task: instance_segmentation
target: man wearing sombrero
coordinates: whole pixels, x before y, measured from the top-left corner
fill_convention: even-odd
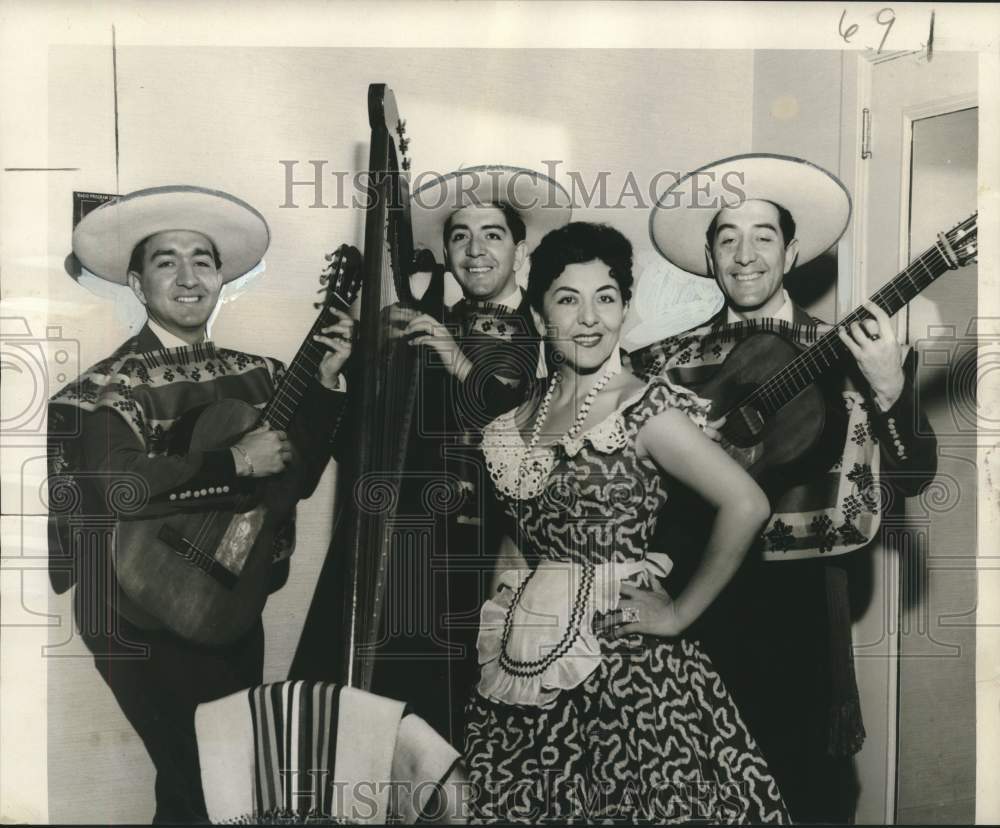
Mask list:
[[[807,456],[771,485],[772,517],[743,567],[707,615],[699,634],[767,759],[794,821],[851,821],[857,792],[849,758],[861,748],[864,732],[853,666],[847,572],[860,561],[842,554],[868,545],[878,529],[880,506],[876,482],[890,480],[903,495],[914,494],[935,475],[936,444],[925,418],[914,407],[912,354],[906,361],[887,315],[873,303],[865,303],[872,317],[838,332],[847,352],[834,375],[835,393],[826,399],[826,423],[846,423],[846,432],[834,436],[832,457]],[[691,273],[714,278],[725,297],[725,307],[704,325],[631,354],[633,369],[643,374],[663,373],[696,390],[717,371],[737,343],[762,330],[772,330],[805,347],[829,328],[793,303],[784,286],[786,276],[834,246],[846,229],[852,206],[847,191],[832,174],[806,161],[783,156],[756,154],[723,159],[686,176],[664,194],[650,216],[651,237],[658,251],[672,264]],[[688,536],[661,539],[662,548],[676,550],[681,570],[704,542],[695,504],[678,498],[673,507],[686,510]]]
[[[482,425],[521,403],[538,370],[540,348],[530,306],[515,277],[531,251],[545,233],[568,222],[571,211],[569,195],[558,183],[534,171],[515,167],[491,165],[465,168],[434,179],[415,190],[410,204],[415,244],[440,255],[462,292],[462,300],[434,315],[397,307],[390,312],[395,333],[424,351],[419,361],[419,437],[406,467],[458,488],[459,502],[436,516],[437,561],[449,557],[448,572],[431,572],[430,614],[435,641],[424,647],[439,654],[436,660],[413,658],[387,664],[382,692],[409,700],[430,723],[460,746],[464,738],[464,707],[477,676],[476,643],[478,615],[498,533],[486,525],[490,520],[488,479],[478,447]]]
[[[516,167],[486,165],[461,169],[423,184],[412,196],[411,213],[416,247],[443,253],[444,264],[462,290],[463,299],[443,312],[443,319],[396,309],[397,324],[406,321],[401,333],[414,345],[426,345],[442,356],[442,367],[466,388],[465,402],[474,406],[468,413],[484,423],[521,402],[519,385],[534,376],[538,350],[533,347],[527,355],[535,360],[527,377],[522,366],[501,365],[499,370],[487,370],[476,360],[481,345],[491,346],[535,331],[529,305],[516,277],[529,253],[546,233],[570,221],[570,197],[558,183],[540,173]]]
[[[73,252],[84,268],[99,277],[130,288],[147,310],[147,324],[106,359],[94,365],[52,398],[49,409],[51,480],[77,479],[84,498],[77,511],[54,518],[49,536],[53,586],[61,593],[76,579],[75,612],[79,632],[123,712],[144,742],[156,769],[156,823],[206,821],[193,719],[196,705],[262,682],[264,637],[261,622],[233,644],[212,648],[198,647],[164,629],[148,629],[121,614],[107,558],[113,539],[98,533],[94,547],[82,549],[69,530],[74,521],[107,519],[115,487],[132,486],[159,515],[178,501],[196,500],[206,507],[236,486],[239,477],[269,477],[294,466],[302,469],[295,496],[309,496],[330,456],[329,434],[342,403],[340,372],[351,351],[352,320],[335,311],[316,338],[326,350],[286,434],[265,424],[245,435],[231,448],[189,452],[184,432],[185,415],[221,399],[237,399],[260,408],[267,404],[284,369],[276,360],[220,348],[208,339],[208,325],[224,285],[259,265],[271,239],[266,221],[254,208],[230,194],[191,186],[166,186],[134,192],[104,204],[84,217],[73,232]],[[284,582],[294,541],[294,523],[289,520],[273,550],[272,592]]]

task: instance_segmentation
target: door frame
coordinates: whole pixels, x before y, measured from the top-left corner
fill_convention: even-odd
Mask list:
[[[903,52],[880,56],[861,51],[842,53],[840,174],[853,195],[851,220],[838,248],[838,268],[836,298],[836,314],[839,321],[869,295],[866,280],[868,238],[867,229],[870,165],[861,157],[865,126],[863,112],[871,109],[873,73],[875,65],[900,58],[921,59],[921,52]],[[885,700],[887,719],[884,770],[886,787],[882,809],[882,823],[895,823],[898,786],[898,751],[899,635],[902,609],[899,590],[902,574],[898,560],[895,566],[886,568],[888,590],[885,595],[888,642],[886,661],[887,696]],[[900,163],[900,213],[897,261],[897,272],[904,267],[909,255],[909,206],[911,194],[910,169],[912,158],[912,130],[915,121],[976,106],[982,108],[981,81],[975,93],[934,98],[902,110],[902,119],[898,124],[880,123],[874,128],[897,130],[902,149]],[[910,309],[908,305],[903,312],[892,319],[900,342],[909,342]],[[873,554],[885,553],[877,540]],[[977,783],[977,817],[979,812],[979,787]],[[984,133],[980,123],[980,139]]]
[[[865,124],[864,111],[871,108],[874,56],[866,52],[845,52],[842,56],[842,75],[841,96],[842,130],[840,154],[840,174],[852,193],[852,211],[849,225],[838,247],[838,270],[836,300],[837,321],[843,318],[867,297],[865,279],[868,242],[867,225],[870,165],[862,158]],[[897,779],[898,735],[898,669],[900,608],[898,568],[885,567],[887,584],[893,587],[885,591],[885,611],[887,651],[885,662],[886,698],[882,700],[886,718],[885,756],[882,770],[885,784],[881,806],[881,822],[891,825],[895,820]],[[880,541],[874,540],[871,555],[882,556],[886,553]],[[900,319],[898,314],[893,320],[898,335]],[[861,796],[866,796],[863,782]]]
[[[913,125],[916,121],[979,106],[979,94],[944,96],[921,104],[903,108],[902,113],[901,138],[902,143],[900,204],[904,209],[909,207],[911,196],[911,175],[907,174],[911,167],[912,159],[912,141]],[[911,252],[909,248],[909,222],[900,221],[900,225],[898,261],[900,270],[905,265]],[[902,332],[904,337],[901,341],[910,342],[910,305],[907,304],[897,318],[903,322]],[[897,334],[900,326],[897,322]]]

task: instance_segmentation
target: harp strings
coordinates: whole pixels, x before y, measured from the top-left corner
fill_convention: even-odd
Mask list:
[[[406,405],[412,379],[407,360],[409,347],[403,340],[390,338],[388,326],[380,323],[368,353],[370,361],[361,369],[370,373],[366,380],[376,385],[376,421],[363,424],[366,434],[362,439],[371,440],[370,466],[362,471],[369,483],[391,490],[397,495],[402,458],[400,454],[405,436]],[[361,644],[355,655],[362,676],[370,676],[375,659],[383,607],[387,562],[386,558],[392,551],[389,545],[391,516],[384,511],[372,509],[369,514],[359,514],[359,519],[368,522],[372,531],[366,534],[370,542],[369,548],[359,549],[359,593],[357,599],[359,640]],[[370,298],[376,302],[381,315],[397,298],[395,268],[401,265],[392,244],[397,235],[393,224],[399,218],[390,207],[396,194],[392,192],[394,176],[389,172],[379,190],[379,220],[382,227],[382,246],[378,252],[379,276],[376,296]]]

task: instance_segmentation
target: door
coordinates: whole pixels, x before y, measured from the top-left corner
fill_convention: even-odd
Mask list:
[[[939,472],[923,496],[908,499],[898,515],[886,514],[881,535],[867,559],[868,580],[853,598],[855,661],[868,740],[856,759],[860,793],[856,817],[857,823],[973,822],[975,814],[975,566],[977,517],[975,423],[976,349],[972,325],[977,305],[977,272],[974,265],[946,274],[894,317],[899,338],[919,350],[918,398],[939,440]],[[976,211],[978,147],[977,54],[937,52],[929,62],[923,53],[870,63],[858,56],[856,82],[858,126],[845,129],[845,149],[841,168],[849,184],[854,178],[855,214],[838,285],[838,315],[842,316],[898,273],[947,230]]]

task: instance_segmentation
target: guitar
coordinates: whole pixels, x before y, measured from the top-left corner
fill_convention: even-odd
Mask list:
[[[242,478],[230,499],[215,498],[204,510],[174,512],[167,516],[122,520],[117,524],[113,560],[118,586],[117,609],[134,624],[145,629],[167,628],[184,639],[207,647],[229,644],[248,631],[260,616],[269,593],[275,533],[292,513],[297,499],[297,479],[294,467],[279,474],[261,478]],[[325,259],[330,263],[320,277],[326,292],[321,311],[263,412],[242,400],[220,400],[197,411],[187,450],[192,452],[229,447],[264,420],[275,430],[286,430],[325,351],[312,337],[328,324],[330,307],[348,311],[361,287],[361,253],[355,248],[344,244]]]
[[[847,353],[836,331],[872,315],[859,306],[805,351],[774,332],[755,333],[734,346],[719,371],[707,382],[692,390],[713,402],[709,419],[728,417],[721,431],[721,446],[755,478],[781,470],[818,447],[825,429],[826,409],[823,390],[815,383]],[[948,270],[955,270],[974,261],[977,255],[977,213],[938,237],[938,242],[915,259],[909,266],[874,294],[870,299],[891,316]]]

